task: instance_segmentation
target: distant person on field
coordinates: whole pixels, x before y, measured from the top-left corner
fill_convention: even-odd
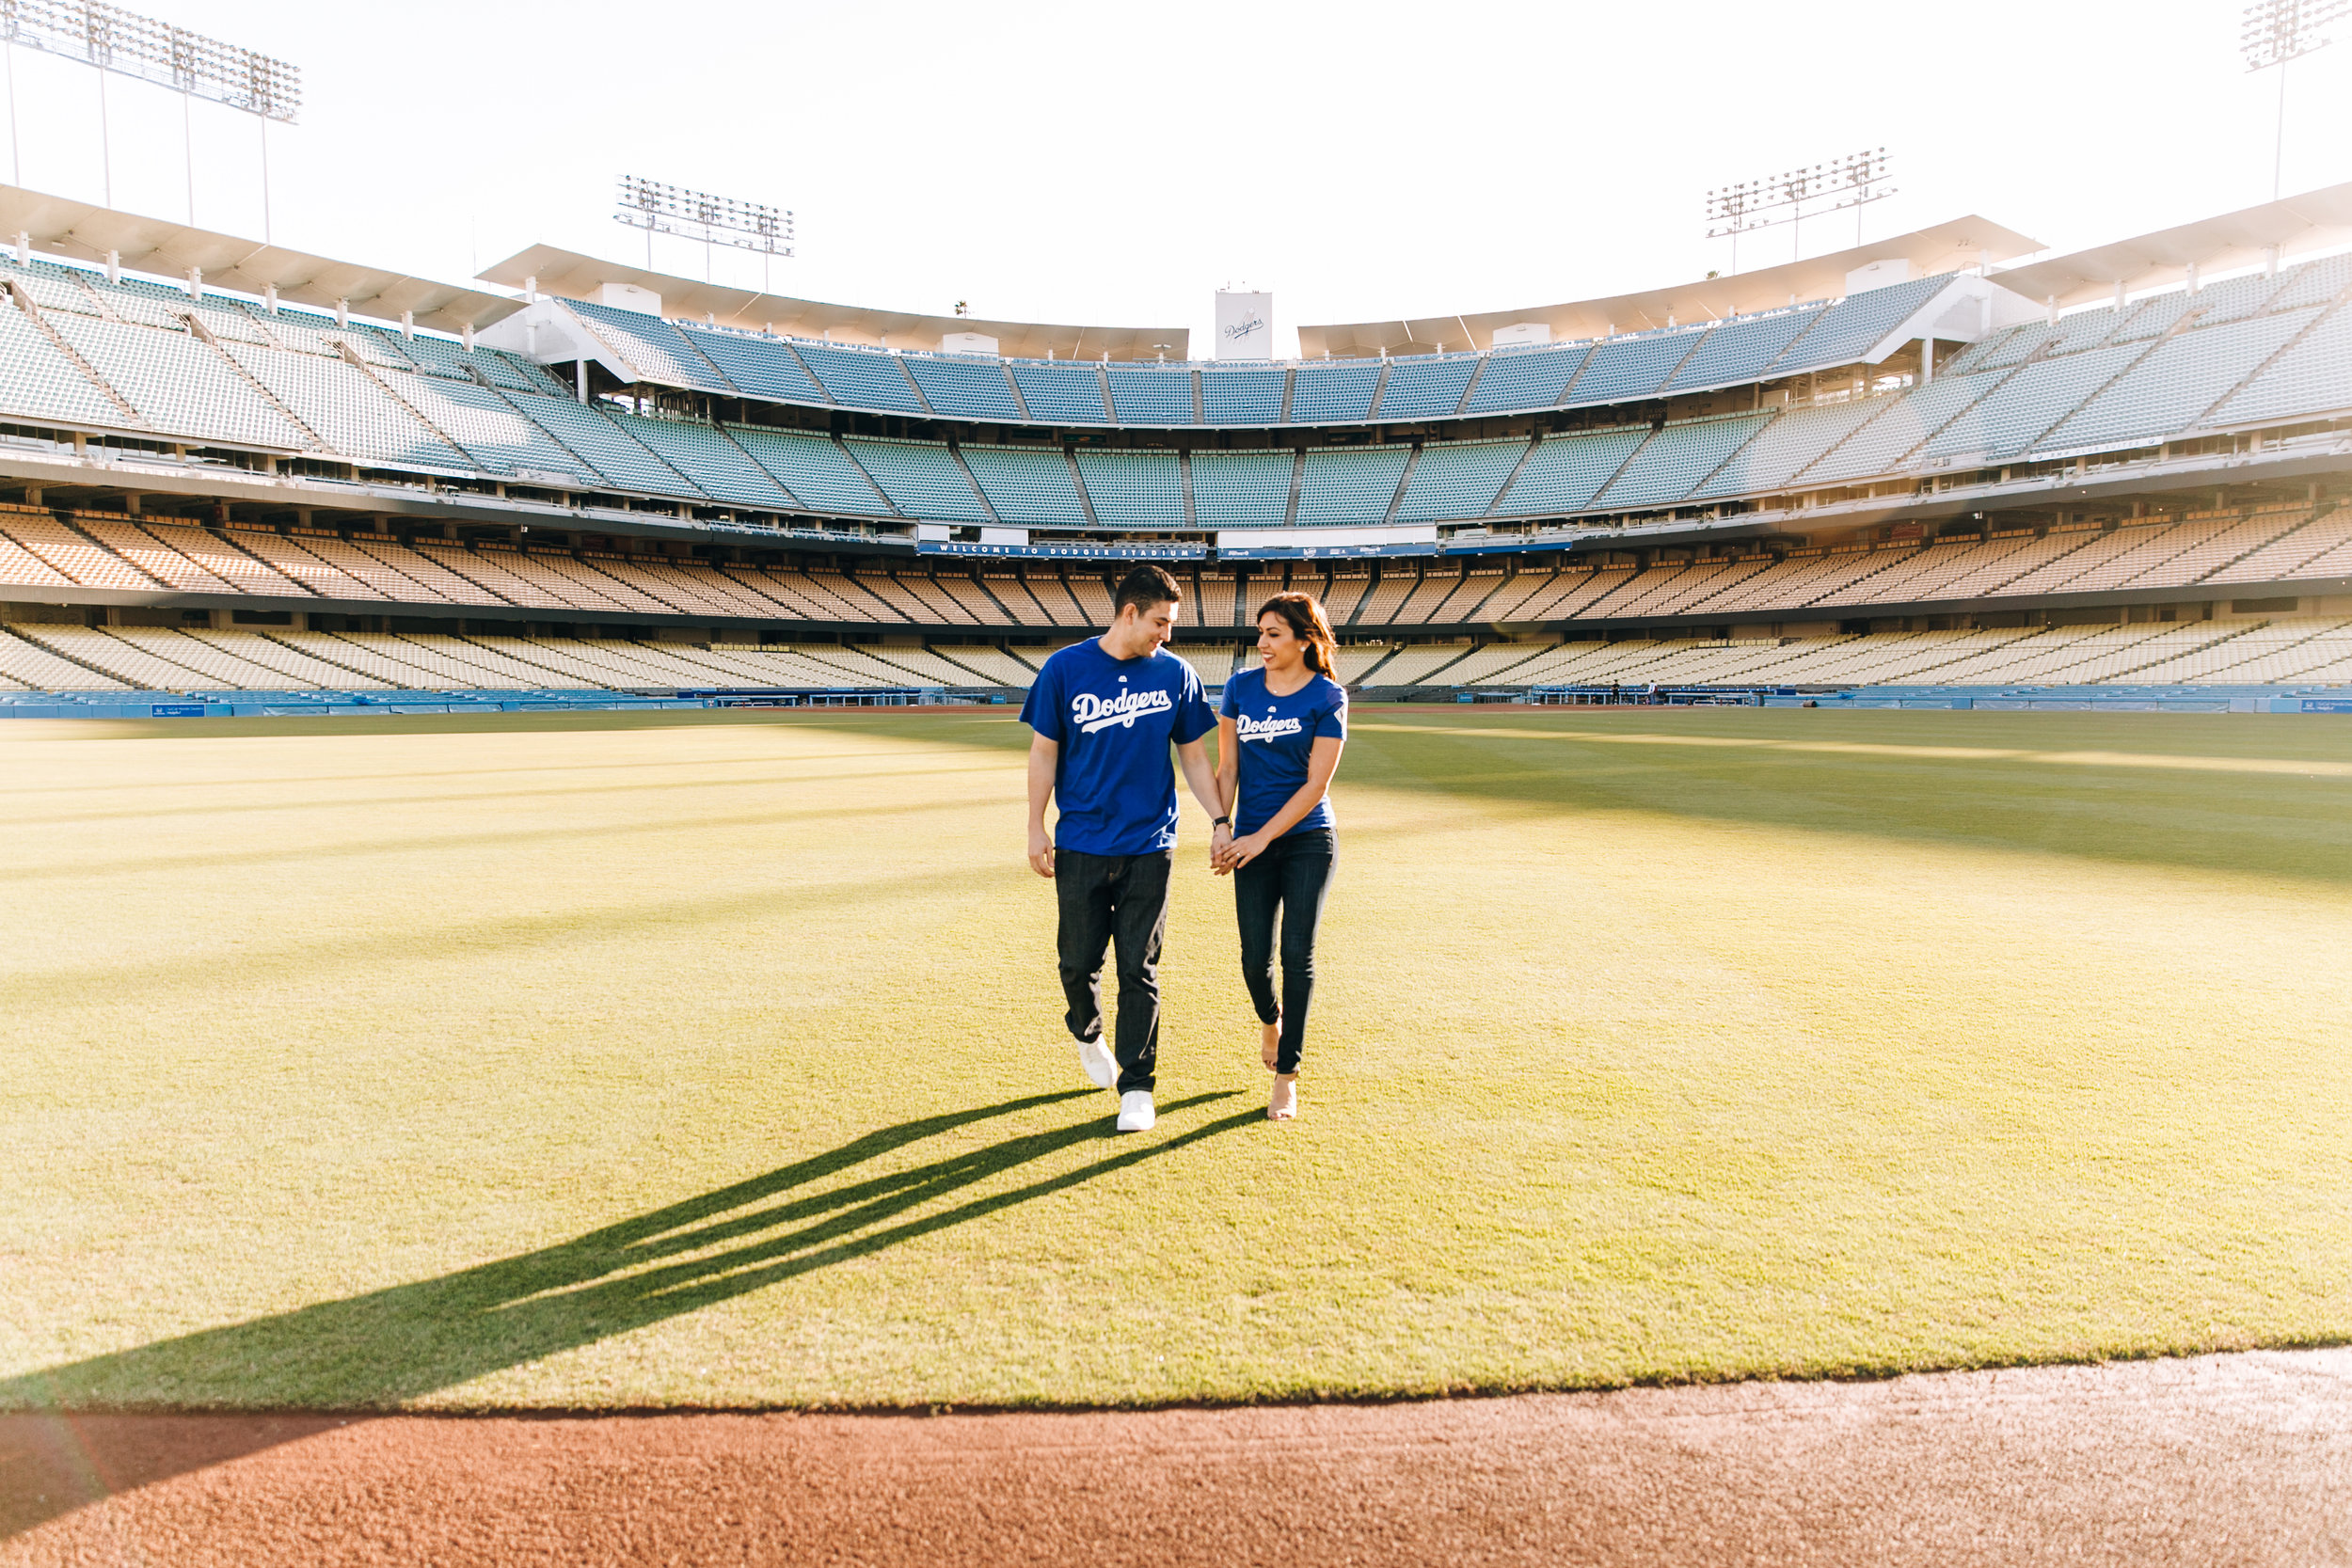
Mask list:
[[[1028,766],[1028,860],[1038,874],[1057,883],[1059,972],[1082,1069],[1096,1085],[1120,1091],[1119,1131],[1152,1128],[1159,1014],[1159,965],[1180,811],[1168,752],[1171,741],[1194,795],[1214,818],[1212,861],[1232,836],[1203,739],[1216,723],[1193,666],[1162,649],[1172,634],[1181,597],[1176,580],[1160,566],[1137,565],[1117,584],[1113,622],[1101,637],[1066,647],[1046,659],[1020,715],[1033,731]],[[1116,1053],[1104,1038],[1100,979],[1106,945],[1115,943],[1119,989]],[[1060,814],[1050,837],[1044,821],[1049,798]]]
[[[1295,1118],[1304,1032],[1314,984],[1314,949],[1319,922],[1336,867],[1335,818],[1327,794],[1344,744],[1348,697],[1334,678],[1337,644],[1322,607],[1310,594],[1287,591],[1268,600],[1258,612],[1260,669],[1238,673],[1225,685],[1219,728],[1217,789],[1237,835],[1214,858],[1233,875],[1244,980],[1262,1026],[1262,1060],[1276,1076],[1267,1115],[1278,1121]],[[1279,1003],[1273,974],[1278,912],[1282,973]]]

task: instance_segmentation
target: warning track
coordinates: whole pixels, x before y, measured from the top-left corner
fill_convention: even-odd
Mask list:
[[[565,1563],[1284,1564],[1391,1563],[2309,1563],[2352,1561],[2352,1350],[2327,1350],[1909,1377],[1872,1384],[1761,1384],[1383,1405],[941,1416],[712,1414],[615,1417],[18,1416],[0,1418],[0,1564]]]

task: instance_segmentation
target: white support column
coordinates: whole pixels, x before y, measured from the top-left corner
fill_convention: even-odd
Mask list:
[[[403,310],[401,317],[401,327],[404,340],[413,341],[414,333],[413,310]]]
[[[576,361],[576,391],[577,401],[583,405],[588,403],[586,363],[584,357]]]
[[[526,304],[535,304],[537,300],[537,280],[535,275],[526,277],[524,288]]]
[[[278,299],[276,285],[272,283],[265,286],[263,298],[267,313],[273,317],[278,314]]]
[[[2275,278],[2279,272],[2280,261],[2280,247],[2275,244],[2265,247],[2265,277],[2270,278]]]
[[[1934,374],[1934,339],[1931,336],[1921,340],[1921,371],[1920,379],[1922,386],[1931,382]]]
[[[2054,293],[2046,297],[2047,322],[2049,326],[2056,327],[2059,318],[2058,306]]]
[[[186,280],[190,299],[200,299],[202,287],[201,268],[191,266],[188,271]]]
[[[105,269],[107,280],[111,284],[119,284],[120,280],[120,267],[119,251],[110,248],[105,255]]]
[[[335,316],[338,327],[349,328],[349,313],[347,298],[339,297],[336,302]]]
[[[462,332],[462,341],[464,349],[470,353],[474,347],[474,325],[469,321],[463,324]]]
[[[2192,261],[2185,265],[2185,292],[2192,296],[2199,293],[2201,287],[2198,264]]]
[[[2125,281],[2120,278],[2115,281],[2113,303],[2113,309],[2119,315],[2124,310],[2126,300]]]

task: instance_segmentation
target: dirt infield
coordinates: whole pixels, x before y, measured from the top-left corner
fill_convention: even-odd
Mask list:
[[[458,1563],[1337,1564],[1342,1563],[2321,1563],[2352,1561],[2352,1350],[1910,1377],[1876,1384],[1751,1385],[1390,1405],[939,1417],[748,1415],[476,1418],[199,1416],[0,1418],[0,1565]]]

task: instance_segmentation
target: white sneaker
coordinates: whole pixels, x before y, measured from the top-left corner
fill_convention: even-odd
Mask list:
[[[1116,1129],[1120,1132],[1138,1132],[1151,1130],[1155,1125],[1156,1116],[1151,1091],[1138,1089],[1127,1091],[1120,1098],[1120,1107]]]
[[[1104,1039],[1099,1037],[1090,1041],[1081,1041],[1078,1046],[1079,1062],[1083,1071],[1098,1087],[1110,1088],[1116,1081],[1118,1069],[1114,1055]]]

